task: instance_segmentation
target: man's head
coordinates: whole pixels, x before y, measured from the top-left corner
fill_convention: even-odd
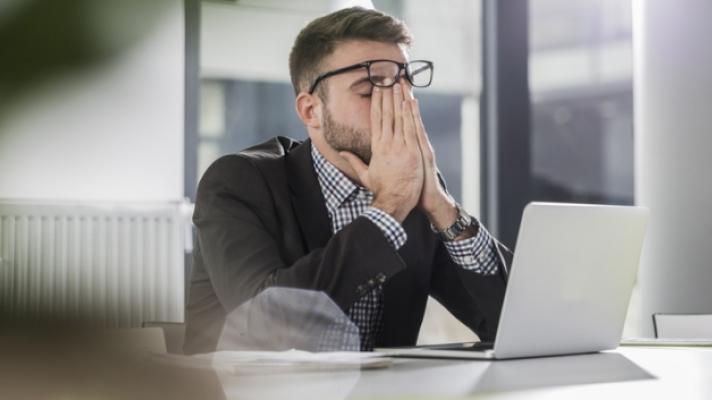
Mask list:
[[[379,11],[355,7],[340,10],[315,19],[300,31],[292,48],[289,59],[290,76],[296,96],[302,91],[307,91],[319,74],[323,72],[324,60],[333,53],[336,47],[345,42],[355,40],[388,43],[408,48],[411,42],[411,36],[406,26],[400,21]],[[318,90],[319,96],[325,96],[326,92],[319,86]]]
[[[368,68],[358,68],[320,80],[316,86],[312,88],[319,75],[345,67],[371,60],[385,59],[402,63],[407,61],[406,50],[412,40],[407,28],[401,21],[378,11],[355,7],[338,11],[319,18],[307,25],[297,36],[289,58],[291,79],[295,91],[297,112],[306,126],[310,136],[317,147],[331,162],[345,166],[336,154],[340,151],[350,151],[368,163],[370,158],[370,101],[371,85],[368,80]]]

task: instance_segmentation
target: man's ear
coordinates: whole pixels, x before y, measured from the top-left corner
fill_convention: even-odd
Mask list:
[[[320,99],[317,95],[311,95],[305,92],[300,92],[295,101],[295,106],[298,117],[302,120],[306,127],[314,128],[317,129],[321,127],[322,106],[324,106]]]

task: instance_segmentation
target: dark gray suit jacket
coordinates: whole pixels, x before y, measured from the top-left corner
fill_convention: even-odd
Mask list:
[[[200,181],[193,219],[197,232],[190,292],[186,308],[186,353],[214,351],[227,314],[268,287],[291,287],[325,292],[344,312],[379,281],[384,281],[384,303],[383,328],[376,340],[376,347],[415,345],[428,295],[432,296],[484,340],[494,340],[505,289],[506,273],[511,253],[498,243],[500,273],[493,276],[483,276],[463,269],[452,261],[443,244],[431,231],[427,218],[417,210],[412,211],[403,224],[408,236],[407,241],[397,252],[391,247],[378,227],[364,217],[359,217],[336,234],[332,233],[329,217],[312,162],[309,140],[301,143],[288,138],[278,137],[239,153],[222,157],[211,165]]]

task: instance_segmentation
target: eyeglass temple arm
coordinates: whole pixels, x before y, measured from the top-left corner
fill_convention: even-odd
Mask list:
[[[426,70],[430,68],[430,66],[429,65],[425,65],[413,70],[412,70],[410,74],[413,75],[417,74]]]

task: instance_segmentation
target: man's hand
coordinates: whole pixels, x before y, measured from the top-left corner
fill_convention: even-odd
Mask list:
[[[374,193],[374,201],[372,205],[388,213],[401,223],[419,202],[424,184],[424,170],[417,129],[415,125],[414,99],[404,99],[404,93],[409,91],[397,84],[391,88],[373,88],[371,100],[371,147],[372,153],[370,163],[367,167],[360,158],[348,152],[341,152],[340,155],[348,161],[357,174],[362,184]]]
[[[445,229],[454,223],[457,218],[458,214],[455,201],[445,190],[439,181],[437,168],[434,151],[424,127],[420,113],[418,101],[413,96],[412,91],[406,90],[403,95],[412,105],[413,109],[412,113],[416,130],[416,134],[423,159],[424,177],[423,188],[417,206],[424,212],[436,229],[441,230]]]

